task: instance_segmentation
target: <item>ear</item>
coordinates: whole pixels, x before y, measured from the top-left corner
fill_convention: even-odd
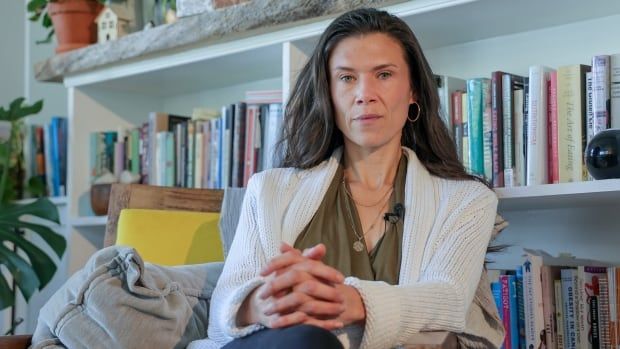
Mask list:
[[[410,95],[409,104],[414,104],[412,103],[417,102],[417,93],[413,90],[411,90]]]

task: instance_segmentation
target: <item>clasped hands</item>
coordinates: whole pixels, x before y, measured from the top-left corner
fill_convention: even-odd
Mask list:
[[[237,321],[240,326],[256,323],[260,323],[269,328],[280,328],[300,324],[307,324],[317,326],[329,330],[337,329],[355,322],[363,321],[365,317],[365,309],[359,293],[355,288],[343,284],[344,276],[337,270],[325,264],[321,260],[327,251],[323,244],[319,244],[302,252],[283,242],[280,248],[281,254],[273,258],[261,271],[261,276],[267,277],[267,281],[250,293],[239,310]]]

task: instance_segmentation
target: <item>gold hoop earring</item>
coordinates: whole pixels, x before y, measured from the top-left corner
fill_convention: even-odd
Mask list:
[[[410,107],[414,105],[414,104],[417,105],[417,114],[415,118],[411,119],[409,115],[407,117],[408,121],[412,123],[414,123],[419,119],[421,112],[421,108],[418,102],[413,102],[410,106]]]

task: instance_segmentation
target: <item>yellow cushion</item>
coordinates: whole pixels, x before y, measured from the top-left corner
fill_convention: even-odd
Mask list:
[[[194,264],[224,260],[221,240],[218,225],[220,213],[161,210],[137,209],[123,209],[120,214],[117,229],[117,237],[116,244],[130,246],[136,249],[145,261],[165,265],[175,265]]]

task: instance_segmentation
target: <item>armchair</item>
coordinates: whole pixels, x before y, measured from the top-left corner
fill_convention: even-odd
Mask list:
[[[117,234],[117,228],[121,211],[126,208],[212,212],[221,212],[220,223],[221,236],[225,255],[229,247],[236,228],[236,224],[243,195],[243,189],[227,189],[225,195],[223,190],[173,188],[142,185],[135,184],[127,185],[115,184],[112,188],[104,241],[104,247],[115,245]],[[409,349],[424,349],[457,348],[456,336],[452,333],[446,332],[427,332],[416,335],[404,348]],[[31,335],[20,335],[16,336],[0,336],[0,348],[13,349],[24,349],[29,347],[31,340]]]

